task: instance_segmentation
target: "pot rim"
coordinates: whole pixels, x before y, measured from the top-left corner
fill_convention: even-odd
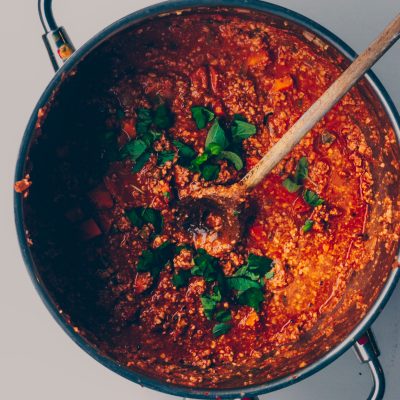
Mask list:
[[[228,398],[236,398],[245,396],[254,396],[278,390],[298,382],[312,375],[331,363],[351,347],[364,332],[376,319],[389,299],[400,277],[400,268],[393,269],[375,303],[347,338],[318,360],[293,374],[258,385],[231,389],[200,389],[167,383],[130,369],[118,363],[109,357],[101,354],[98,349],[82,336],[65,320],[44,284],[36,268],[30,252],[25,233],[22,196],[14,191],[14,212],[17,234],[23,258],[30,277],[43,302],[55,320],[77,345],[99,362],[114,372],[136,383],[154,390],[177,396],[204,399],[213,397]],[[312,20],[292,10],[273,4],[257,0],[176,0],[162,2],[136,11],[116,21],[98,33],[81,46],[57,72],[42,94],[30,118],[20,146],[15,174],[15,181],[23,179],[25,171],[26,157],[37,119],[39,109],[47,103],[54,90],[62,80],[64,75],[72,70],[96,47],[110,37],[133,24],[154,16],[183,9],[191,9],[201,7],[216,7],[243,8],[273,14],[291,21],[315,33],[329,43],[351,61],[356,57],[356,53],[344,42],[333,33]],[[365,74],[365,78],[381,103],[390,121],[399,142],[400,138],[400,117],[389,95],[375,74],[370,70]],[[397,257],[400,262],[400,252]]]

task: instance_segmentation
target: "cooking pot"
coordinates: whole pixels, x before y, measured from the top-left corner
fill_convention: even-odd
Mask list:
[[[387,252],[377,252],[375,261],[369,272],[377,282],[373,288],[364,288],[365,295],[371,297],[371,303],[366,313],[360,317],[343,314],[348,323],[342,322],[337,335],[324,339],[332,345],[328,352],[318,352],[317,359],[308,365],[280,378],[249,387],[222,388],[193,388],[174,385],[147,375],[143,372],[131,370],[119,364],[102,353],[89,339],[76,329],[70,319],[60,312],[56,299],[43,280],[37,257],[32,250],[28,232],[29,224],[25,197],[16,193],[14,206],[16,225],[21,249],[27,269],[40,296],[52,315],[69,336],[85,351],[105,366],[132,381],[153,389],[179,396],[193,398],[227,398],[252,397],[277,390],[297,382],[317,372],[329,364],[353,346],[361,362],[369,364],[374,382],[369,399],[382,399],[384,391],[384,375],[378,360],[378,350],[369,327],[379,314],[388,300],[400,276],[400,270],[394,259],[399,257],[398,247]],[[16,168],[16,181],[22,180],[30,171],[30,154],[37,141],[38,113],[50,101],[57,97],[57,92],[65,77],[74,71],[81,61],[89,56],[93,50],[116,34],[141,21],[179,10],[194,10],[201,7],[247,9],[254,10],[278,19],[283,19],[297,28],[306,29],[324,42],[329,43],[331,48],[343,55],[346,60],[352,60],[356,53],[331,32],[307,18],[292,11],[272,4],[255,0],[182,0],[165,2],[137,11],[114,23],[96,35],[76,51],[64,29],[56,24],[51,9],[51,0],[39,0],[39,13],[45,32],[43,39],[56,72],[54,77],[42,95],[31,117],[23,137]],[[378,111],[382,125],[390,126],[400,139],[400,118],[389,96],[375,75],[371,71],[366,74],[362,84],[364,91],[370,102]],[[394,157],[399,155],[397,145]]]

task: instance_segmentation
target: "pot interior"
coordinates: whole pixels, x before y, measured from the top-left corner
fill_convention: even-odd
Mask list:
[[[267,352],[248,358],[246,364],[227,359],[216,366],[178,362],[179,355],[169,361],[137,359],[133,366],[124,353],[124,346],[133,347],[132,336],[123,347],[123,332],[114,332],[111,317],[119,303],[130,291],[132,277],[123,270],[108,275],[108,260],[95,248],[103,246],[102,235],[85,241],[79,228],[86,220],[94,220],[101,230],[102,216],[95,210],[87,195],[102,182],[110,164],[98,135],[113,129],[108,117],[122,109],[126,116],[134,113],[129,108],[138,92],[145,95],[159,91],[163,97],[173,97],[180,91],[190,90],[194,79],[177,65],[175,69],[166,66],[165,61],[172,62],[173,56],[154,63],[151,69],[145,61],[167,41],[158,40],[154,33],[146,33],[157,28],[171,37],[180,30],[185,18],[195,15],[208,26],[202,35],[212,48],[218,46],[221,33],[232,28],[232,21],[247,21],[257,34],[262,24],[281,30],[293,39],[293,43],[282,43],[276,52],[296,51],[296,43],[304,43],[321,64],[333,65],[338,72],[350,63],[337,49],[304,27],[271,14],[235,9],[211,9],[203,8],[165,15],[134,24],[109,38],[90,53],[60,83],[39,113],[38,120],[26,159],[26,171],[32,182],[28,196],[23,200],[24,218],[30,250],[38,277],[51,296],[64,319],[99,352],[117,361],[125,367],[151,377],[181,385],[220,389],[237,388],[260,384],[295,373],[300,369],[315,362],[345,339],[371,308],[382,290],[393,267],[398,248],[399,216],[399,149],[390,121],[376,94],[366,80],[361,81],[351,96],[364,103],[371,123],[358,119],[356,112],[352,116],[371,152],[359,161],[371,172],[373,197],[365,214],[364,228],[345,251],[350,255],[360,244],[368,250],[361,258],[364,262],[347,266],[328,300],[321,306],[313,323],[273,346]],[[188,45],[181,36],[177,42],[169,41],[171,55]],[[201,66],[210,61],[204,56],[192,62]],[[123,322],[135,326],[135,316],[131,315]],[[147,86],[149,74],[153,74],[153,84],[160,89]],[[120,291],[113,294],[111,302],[103,301],[113,289]],[[248,80],[252,79],[251,72],[242,70],[241,74]],[[344,140],[352,132],[335,132]],[[248,333],[253,340],[257,340],[257,334]],[[243,34],[238,28],[234,35]],[[320,253],[330,253],[327,248]],[[140,68],[146,63],[146,71]],[[339,262],[347,262],[344,256]],[[271,37],[277,34],[272,30]]]

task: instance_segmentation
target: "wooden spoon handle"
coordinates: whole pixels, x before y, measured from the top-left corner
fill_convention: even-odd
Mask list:
[[[396,41],[400,36],[400,13],[396,17],[385,29],[368,47],[340,76],[309,109],[297,121],[267,153],[258,163],[255,167],[250,170],[242,180],[245,190],[252,190],[300,141],[310,130],[351,88],[362,76]]]

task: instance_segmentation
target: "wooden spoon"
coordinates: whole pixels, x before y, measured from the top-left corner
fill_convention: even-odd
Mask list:
[[[229,187],[217,186],[207,187],[191,193],[182,200],[185,211],[184,219],[192,228],[201,224],[201,216],[210,212],[221,217],[223,222],[218,245],[222,251],[231,249],[240,238],[243,227],[243,210],[248,202],[250,193],[283,158],[290,152],[320,119],[343,97],[371,66],[375,64],[383,55],[400,37],[400,13],[373,42],[355,60],[324,93],[281,138],[245,176],[240,182]],[[248,209],[253,208],[247,204]]]

